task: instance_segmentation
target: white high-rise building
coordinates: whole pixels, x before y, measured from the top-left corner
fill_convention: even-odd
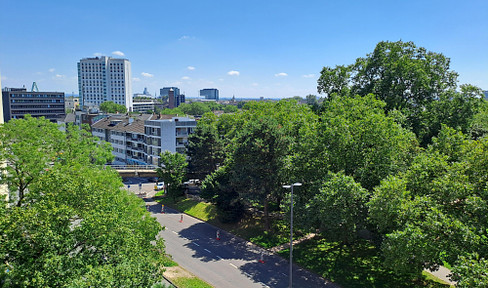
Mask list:
[[[81,59],[78,65],[78,81],[80,100],[80,105],[86,108],[97,107],[102,103],[108,101],[113,101],[114,103],[126,106],[128,111],[132,111],[132,98],[131,75],[131,64],[129,60],[125,59],[102,56],[102,57],[87,58]]]

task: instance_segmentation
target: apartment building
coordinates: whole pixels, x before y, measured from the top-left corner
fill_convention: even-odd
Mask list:
[[[170,115],[163,115],[141,114],[136,116],[118,115],[113,115],[99,120],[92,125],[92,134],[100,139],[111,143],[115,157],[114,164],[129,164],[144,165],[149,164],[160,165],[160,153],[165,151],[185,153],[189,135],[196,126],[196,120],[188,117],[177,117]]]

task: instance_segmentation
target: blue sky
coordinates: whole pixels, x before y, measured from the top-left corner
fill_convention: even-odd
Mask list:
[[[217,1],[206,0],[152,1],[147,0],[133,1],[1,0],[0,5],[0,69],[3,87],[29,87],[35,80],[40,90],[78,93],[76,63],[82,58],[100,55],[128,58],[132,63],[133,93],[141,93],[145,86],[153,94],[164,86],[177,86],[189,97],[196,97],[201,88],[218,88],[222,97],[251,98],[281,98],[317,94],[316,83],[322,67],[349,64],[371,52],[379,41],[410,41],[431,51],[442,53],[451,59],[451,68],[459,74],[459,84],[470,83],[488,91],[488,0],[454,1],[450,0],[370,1],[309,1],[239,0]]]

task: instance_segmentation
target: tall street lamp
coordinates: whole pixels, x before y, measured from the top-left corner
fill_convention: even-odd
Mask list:
[[[290,185],[284,185],[283,188],[290,189],[291,187],[291,197],[290,195],[291,205],[290,224],[290,262],[289,283],[289,287],[292,288],[292,269],[293,247],[293,187],[298,186],[303,186],[301,185],[303,184],[298,182]]]

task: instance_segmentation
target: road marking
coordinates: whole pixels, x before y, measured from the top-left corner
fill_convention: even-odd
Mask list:
[[[193,243],[194,245],[199,246],[200,246],[200,245],[194,242]]]
[[[243,274],[250,278],[251,278],[251,275],[248,273],[244,272]]]
[[[220,259],[218,260],[223,260],[223,258],[217,255],[217,257]]]
[[[263,287],[269,288],[269,286],[261,282],[258,283],[264,286]]]
[[[287,274],[283,273],[281,273],[282,275],[287,276]]]
[[[238,269],[238,267],[232,263],[229,263],[231,266],[237,269]]]
[[[178,235],[178,233],[174,231],[171,232],[175,234]]]
[[[203,249],[209,253],[210,253],[212,252],[207,249]]]

